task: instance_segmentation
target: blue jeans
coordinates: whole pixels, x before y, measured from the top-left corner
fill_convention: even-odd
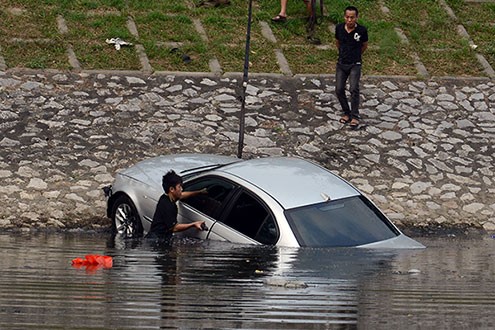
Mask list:
[[[336,70],[336,94],[343,111],[345,115],[348,115],[351,119],[354,118],[359,119],[359,106],[360,96],[359,83],[361,75],[361,64],[341,64],[337,63]],[[350,90],[350,99],[351,97],[350,108],[346,94],[345,88],[347,80],[349,80]]]

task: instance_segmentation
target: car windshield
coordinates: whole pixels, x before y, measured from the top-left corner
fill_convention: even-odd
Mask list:
[[[318,247],[332,247],[355,246],[361,245],[384,240],[398,236],[399,232],[371,202],[361,195],[353,197],[311,205],[293,209],[287,210],[286,215],[290,226],[301,246]]]

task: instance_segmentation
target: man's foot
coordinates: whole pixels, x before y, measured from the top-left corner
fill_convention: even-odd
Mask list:
[[[308,42],[315,45],[319,45],[321,44],[321,40],[317,37],[312,36],[308,36],[307,38]]]
[[[230,0],[202,0],[195,6],[200,7],[205,7],[209,8],[222,6],[226,5],[230,5]]]
[[[279,14],[279,15],[276,16],[271,19],[271,21],[277,23],[281,23],[286,22],[287,19],[286,16],[283,16]]]
[[[359,120],[355,118],[353,118],[350,122],[350,127],[353,128],[357,128],[359,125]]]
[[[340,123],[345,124],[349,123],[351,121],[349,115],[345,115],[341,117],[339,121]]]

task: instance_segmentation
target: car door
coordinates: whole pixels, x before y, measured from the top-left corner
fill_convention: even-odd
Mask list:
[[[184,191],[192,191],[206,188],[209,193],[193,196],[180,202],[179,213],[182,218],[180,221],[186,223],[200,220],[204,221],[209,228],[208,232],[200,232],[193,230],[188,231],[187,235],[199,238],[225,241],[248,244],[266,244],[271,245],[277,242],[279,233],[275,218],[270,210],[260,198],[250,191],[229,180],[214,176],[208,176],[192,180],[184,184]]]
[[[145,185],[137,192],[141,198],[138,199],[137,207],[142,218],[142,223],[144,231],[147,232],[149,231],[157,205],[158,201],[163,193],[163,188],[147,185]]]
[[[241,243],[274,245],[278,241],[279,233],[274,216],[270,210],[260,198],[250,191],[240,188],[226,206],[214,227],[215,234],[221,237],[228,237],[229,241]]]

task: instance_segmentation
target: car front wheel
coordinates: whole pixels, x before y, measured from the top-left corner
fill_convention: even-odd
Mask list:
[[[139,237],[143,234],[143,230],[140,218],[136,208],[133,203],[128,197],[124,196],[119,196],[113,205],[112,212],[112,219],[113,229],[116,234],[122,237],[126,238],[130,238]]]

